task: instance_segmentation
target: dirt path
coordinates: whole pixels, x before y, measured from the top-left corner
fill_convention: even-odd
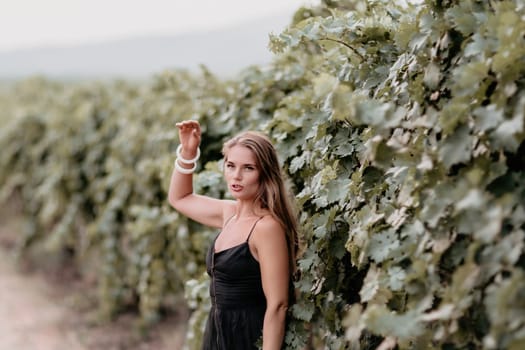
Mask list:
[[[51,274],[42,266],[33,267],[21,266],[15,262],[12,256],[13,247],[20,225],[4,212],[0,214],[0,350],[175,350],[182,349],[187,325],[188,311],[184,308],[174,311],[151,329],[147,338],[140,336],[135,327],[138,315],[131,313],[122,315],[112,323],[102,325],[93,321],[93,302],[88,300],[82,286],[72,284],[71,276],[67,276],[68,270],[62,267]]]
[[[52,299],[48,285],[39,276],[31,275],[23,275],[16,269],[14,264],[5,251],[2,251],[0,261],[0,316],[0,350],[87,350],[80,342],[74,331],[64,325],[65,316],[71,311],[58,304]]]

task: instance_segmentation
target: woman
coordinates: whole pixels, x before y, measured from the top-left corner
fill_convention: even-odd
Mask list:
[[[290,202],[287,197],[275,149],[264,135],[254,132],[245,132],[226,142],[223,147],[224,165],[224,176],[233,200],[222,200],[194,194],[192,186],[192,175],[200,154],[201,129],[197,121],[184,121],[177,124],[181,144],[178,148],[169,190],[169,201],[177,211],[202,224],[220,229],[207,254],[207,271],[211,278],[210,291],[212,306],[203,339],[203,349],[238,350],[256,349],[256,342],[262,337],[263,350],[281,350],[285,331],[285,322],[291,289],[290,278],[294,266],[297,236],[297,224]]]

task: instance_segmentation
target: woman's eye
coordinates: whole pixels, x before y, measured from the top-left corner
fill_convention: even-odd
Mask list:
[[[226,167],[228,168],[232,168],[235,167],[231,164],[227,164]]]

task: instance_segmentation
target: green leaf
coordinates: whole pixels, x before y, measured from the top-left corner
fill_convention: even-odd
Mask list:
[[[349,193],[349,188],[351,181],[350,179],[339,178],[332,181],[325,186],[326,196],[327,203],[332,203],[336,202],[341,203],[348,197]]]
[[[370,305],[364,313],[364,321],[368,329],[383,336],[392,336],[401,339],[409,339],[417,337],[423,333],[424,329],[421,319],[421,315],[416,310],[411,310],[403,314],[398,314],[389,310],[386,306],[378,305]]]
[[[398,266],[394,266],[388,269],[388,284],[390,287],[392,291],[400,291],[403,289],[405,280],[406,278],[406,274],[404,270],[400,267]]]
[[[441,79],[441,76],[440,67],[434,63],[430,63],[425,69],[425,71],[423,81],[428,88],[432,90],[435,90],[438,86]]]
[[[314,314],[315,310],[315,306],[313,303],[300,301],[292,306],[292,311],[295,318],[308,322],[310,322]]]
[[[478,131],[486,132],[491,129],[493,129],[500,125],[504,118],[504,113],[503,109],[498,108],[498,106],[492,104],[490,105],[476,108],[473,112],[475,126]]]
[[[428,193],[423,200],[424,206],[422,209],[420,217],[425,222],[432,228],[435,228],[438,224],[440,219],[446,216],[447,212],[446,211],[447,207],[453,203],[453,199],[450,195],[454,189],[453,186],[446,183],[442,183],[444,184],[439,184],[433,188],[427,189]]]
[[[314,95],[318,100],[328,95],[338,86],[339,82],[337,78],[331,75],[325,73],[321,73],[320,75],[316,77],[312,80],[313,86]]]
[[[442,146],[439,151],[439,160],[448,168],[455,164],[467,162],[470,160],[474,144],[473,138],[470,134],[470,130],[466,125],[462,125],[451,135],[445,139]]]
[[[392,256],[393,252],[397,250],[400,246],[399,239],[397,235],[394,230],[389,230],[377,233],[372,236],[370,240],[370,244],[368,248],[370,258],[378,263],[382,262]]]
[[[387,118],[387,115],[391,116],[392,110],[393,105],[386,103],[382,103],[378,101],[374,100],[363,100],[358,103],[357,108],[357,114],[355,115],[353,120],[358,122],[358,125],[373,125],[377,126],[382,125]]]
[[[332,93],[328,94],[325,105],[322,109],[330,113],[331,119],[337,121],[341,121],[351,119],[357,112],[354,105],[351,102],[353,98],[353,93],[351,89],[346,85],[339,84],[336,89],[334,89]]]
[[[523,324],[523,313],[525,310],[525,306],[523,302],[523,292],[525,285],[525,279],[522,271],[516,270],[510,276],[497,283],[493,284],[487,288],[487,296],[485,300],[485,306],[491,323],[498,327],[509,327],[513,330],[517,330],[517,324]],[[515,333],[511,332],[508,336],[512,338]]]
[[[490,48],[490,42],[478,33],[475,33],[472,37],[472,41],[467,44],[465,48],[465,56],[468,57],[475,57],[479,56],[485,52],[487,51],[491,51]]]
[[[470,96],[474,95],[482,85],[483,80],[487,78],[489,70],[489,65],[484,61],[474,61],[467,64],[459,66],[452,71],[452,75],[454,78],[454,82],[453,91],[455,96]]]
[[[359,293],[362,302],[366,302],[370,301],[374,298],[377,293],[379,289],[379,285],[380,271],[372,265],[369,269],[364,281],[361,289]]]
[[[516,136],[524,131],[525,113],[525,94],[520,99],[512,119],[507,119],[500,123],[499,125],[493,133],[491,133],[491,138],[494,143],[496,147],[502,147],[507,150],[513,152],[519,147],[520,142]]]
[[[475,16],[473,15],[471,6],[469,6],[469,2],[464,2],[459,5],[451,8],[446,11],[445,17],[452,21],[455,27],[465,36],[469,35],[476,31],[477,27],[479,24]]]

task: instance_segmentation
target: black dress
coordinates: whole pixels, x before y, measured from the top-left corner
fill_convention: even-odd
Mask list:
[[[248,242],[255,226],[261,218],[259,218],[252,227],[245,242],[238,245],[218,252],[214,252],[216,237],[208,251],[206,258],[207,271],[211,278],[210,293],[212,305],[207,322],[203,340],[202,350],[244,350],[257,349],[256,343],[261,338],[266,304],[266,300],[263,292],[259,262],[253,256],[250,250]]]

